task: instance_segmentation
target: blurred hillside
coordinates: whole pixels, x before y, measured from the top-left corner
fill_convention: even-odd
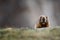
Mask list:
[[[15,28],[7,28],[5,29],[0,29],[0,40],[60,40],[60,28],[54,28],[50,29],[52,28],[39,29],[40,30],[36,29],[24,29],[26,28],[22,29],[24,28],[19,29]]]
[[[26,27],[33,28],[33,26],[35,26],[36,22],[37,24],[38,19],[40,16],[41,15],[47,15],[49,18],[49,20],[51,24],[49,25],[54,26],[60,26],[60,0],[0,0],[0,28],[5,28],[6,26],[11,27],[15,27],[19,28],[22,27]]]

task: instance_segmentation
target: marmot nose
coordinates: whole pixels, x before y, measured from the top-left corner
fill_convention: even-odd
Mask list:
[[[45,18],[43,16],[43,22],[45,22]]]

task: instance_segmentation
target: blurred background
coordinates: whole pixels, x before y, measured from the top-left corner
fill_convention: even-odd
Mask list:
[[[1,28],[10,27],[17,27],[15,28],[25,27],[34,28],[34,27],[38,20],[40,15],[45,15],[49,17],[50,25],[50,26],[54,27],[55,26],[60,26],[60,0],[0,0],[0,26]]]

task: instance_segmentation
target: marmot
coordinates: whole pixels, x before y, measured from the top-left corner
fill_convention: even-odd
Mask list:
[[[38,24],[36,24],[36,28],[42,28],[49,27],[49,23],[48,18],[47,16],[40,16]]]

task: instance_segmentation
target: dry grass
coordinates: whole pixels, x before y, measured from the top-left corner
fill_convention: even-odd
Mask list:
[[[47,29],[38,30],[34,29],[23,29],[11,28],[6,29],[8,28],[4,29],[0,29],[0,40],[60,40],[60,28],[56,28],[50,29],[51,28]]]

